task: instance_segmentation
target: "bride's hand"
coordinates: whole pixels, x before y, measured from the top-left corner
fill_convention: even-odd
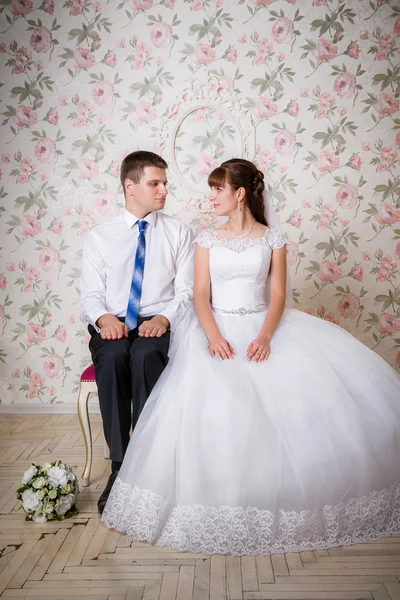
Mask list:
[[[270,342],[268,339],[261,339],[257,338],[249,344],[247,351],[247,357],[249,361],[253,360],[257,363],[268,359],[271,353]]]
[[[235,353],[232,347],[227,340],[225,340],[221,335],[217,338],[209,340],[209,345],[208,345],[210,353],[212,357],[218,356],[224,360],[227,359],[232,359]]]

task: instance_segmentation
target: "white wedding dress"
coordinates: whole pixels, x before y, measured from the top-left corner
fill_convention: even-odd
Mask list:
[[[198,245],[209,248],[213,311],[220,331],[237,352],[231,361],[210,357],[207,340],[195,315],[177,348],[173,343],[170,362],[153,390],[139,420],[101,519],[105,525],[140,540],[182,551],[243,555],[291,552],[345,545],[400,533],[400,376],[380,357],[338,326],[293,309],[286,309],[272,340],[269,360],[257,364],[246,360],[246,348],[259,332],[266,315],[266,289],[272,249],[285,246],[285,237],[278,231],[270,228],[262,238],[226,241],[209,229],[197,238]]]

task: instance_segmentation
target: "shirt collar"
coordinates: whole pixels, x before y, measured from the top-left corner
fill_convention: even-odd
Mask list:
[[[130,228],[132,228],[139,219],[125,208],[124,209],[123,213],[125,220]],[[141,220],[144,220],[149,224],[154,227],[155,227],[157,218],[157,213],[155,212],[151,212],[143,219]]]

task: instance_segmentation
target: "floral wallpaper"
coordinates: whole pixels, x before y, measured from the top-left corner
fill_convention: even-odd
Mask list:
[[[124,204],[119,183],[119,163],[126,153],[141,148],[163,152],[162,123],[176,119],[188,82],[205,70],[217,83],[216,94],[234,92],[239,100],[241,116],[252,120],[256,134],[253,158],[266,174],[269,192],[288,238],[288,258],[296,302],[299,309],[342,325],[394,366],[400,368],[400,53],[400,5],[394,0],[121,0],[120,4],[104,0],[0,0],[1,130],[0,218],[1,236],[0,297],[0,402],[8,404],[75,404],[80,373],[90,361],[87,331],[79,316],[79,282],[82,242],[90,227],[113,217]],[[228,114],[202,106],[183,122],[176,136],[176,159],[181,175],[196,186],[220,160],[238,152],[234,129]],[[172,172],[167,212],[178,216],[196,231],[213,223],[214,216],[197,194],[180,194],[176,173]]]

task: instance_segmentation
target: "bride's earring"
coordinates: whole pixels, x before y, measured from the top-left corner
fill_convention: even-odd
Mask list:
[[[238,211],[241,212],[241,203],[239,197],[238,200]]]

